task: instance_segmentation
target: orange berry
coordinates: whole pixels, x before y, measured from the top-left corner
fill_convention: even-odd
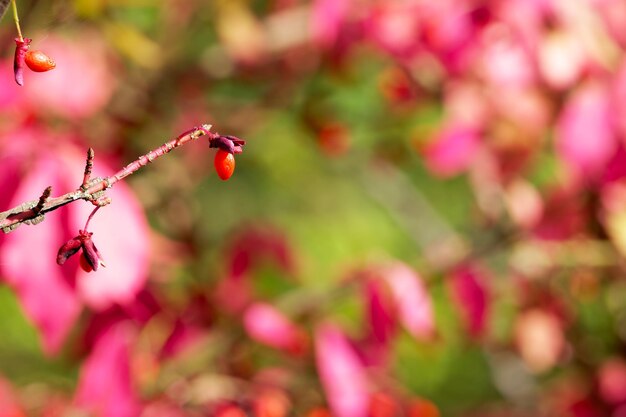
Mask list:
[[[37,50],[27,51],[25,58],[25,63],[32,71],[37,72],[45,72],[53,69],[56,67],[56,63],[49,57],[44,53]]]
[[[226,180],[231,177],[234,171],[235,167],[235,161],[234,156],[230,153],[220,149],[216,153],[214,161],[215,168],[218,175],[222,180]]]
[[[440,417],[440,412],[435,404],[425,399],[417,398],[412,401],[412,402],[409,408],[408,417]]]
[[[382,392],[378,392],[371,395],[370,399],[369,412],[369,417],[396,417],[400,415],[400,409],[394,398],[387,394]]]

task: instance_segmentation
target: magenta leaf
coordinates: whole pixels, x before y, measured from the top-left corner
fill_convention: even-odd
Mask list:
[[[580,87],[569,99],[559,117],[556,132],[556,150],[559,155],[579,178],[594,177],[598,176],[617,150],[618,141],[613,128],[613,122],[611,117],[612,109],[607,90],[602,85],[588,84]]]
[[[410,334],[419,339],[430,338],[434,335],[435,331],[434,315],[430,296],[422,279],[415,271],[406,265],[401,263],[396,263],[388,268],[383,272],[383,276],[391,289],[398,311],[399,319]]]
[[[339,328],[332,324],[323,324],[318,326],[315,333],[315,346],[317,370],[331,410],[335,417],[367,417],[369,402],[369,390],[367,384],[367,374],[362,362],[344,334]]]
[[[444,128],[426,147],[424,151],[424,155],[427,167],[435,174],[442,177],[448,177],[456,175],[466,170],[472,162],[480,146],[480,138],[476,130],[473,128],[457,125],[451,125]]]
[[[244,313],[243,320],[244,327],[249,336],[256,341],[275,348],[297,353],[302,350],[303,339],[303,332],[281,312],[269,304],[258,302],[248,307]]]
[[[73,273],[58,267],[54,261],[59,242],[63,240],[65,233],[62,223],[63,215],[68,213],[68,209],[61,209],[58,215],[43,222],[36,227],[25,227],[17,233],[12,233],[4,237],[4,241],[0,249],[0,264],[4,276],[10,286],[14,288],[27,315],[40,330],[44,349],[49,354],[57,352],[77,317],[80,311],[80,302],[72,285]],[[51,157],[45,157],[35,161],[27,175],[23,178],[12,200],[14,204],[30,200],[50,184],[55,189],[67,188],[64,180],[65,168],[58,160]]]
[[[469,334],[473,337],[478,337],[482,335],[485,330],[487,324],[489,305],[489,294],[486,285],[485,278],[481,272],[474,266],[465,265],[458,268],[454,271],[450,280],[450,289],[452,293],[452,297],[461,315],[462,319]]]
[[[133,326],[127,321],[122,321],[105,330],[100,336],[92,351],[82,366],[75,398],[76,404],[80,407],[101,417],[134,417],[140,415],[140,403],[134,390],[131,371],[131,346],[136,336]]]

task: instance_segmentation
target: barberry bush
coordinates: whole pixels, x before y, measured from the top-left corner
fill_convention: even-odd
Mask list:
[[[0,165],[0,369],[0,416],[432,417],[441,416],[626,416],[626,123],[626,4],[619,0],[429,0],[203,0],[38,2],[30,0],[0,0]]]

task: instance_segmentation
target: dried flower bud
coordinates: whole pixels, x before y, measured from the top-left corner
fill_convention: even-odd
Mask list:
[[[77,236],[67,242],[63,245],[61,247],[58,252],[57,257],[57,264],[61,265],[65,263],[67,259],[76,253],[80,249],[82,244],[81,240]]]
[[[23,76],[23,69],[25,61],[25,58],[32,40],[29,38],[19,39],[21,38],[15,38],[16,46],[14,58],[14,70],[15,80],[18,85],[22,86],[24,81]]]
[[[85,259],[94,271],[98,270],[99,266],[106,266],[103,261],[101,256],[95,245],[91,239],[91,233],[89,233],[89,237],[83,241],[83,255]]]
[[[79,249],[82,249],[81,263],[86,263],[89,268],[82,268],[89,272],[90,270],[97,271],[100,266],[106,266],[100,254],[92,240],[93,233],[82,230],[79,230],[79,235],[78,235],[63,245],[59,250],[57,257],[57,264],[61,265],[65,263],[67,259],[77,253]]]
[[[245,145],[245,141],[236,137],[228,135],[224,136],[218,135],[210,139],[210,147],[220,149],[232,154],[242,153],[243,151],[242,147]]]

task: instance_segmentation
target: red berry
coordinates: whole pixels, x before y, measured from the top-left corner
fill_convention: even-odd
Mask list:
[[[29,51],[26,53],[25,60],[26,65],[34,72],[45,72],[53,69],[57,66],[54,61],[44,53],[40,51],[35,50],[33,51]]]
[[[81,255],[79,258],[79,264],[82,269],[86,272],[92,272],[93,270],[93,268],[91,266],[83,253],[81,253]]]
[[[230,153],[220,149],[216,153],[214,161],[215,168],[218,175],[222,180],[226,180],[231,177],[234,171],[235,167],[235,161],[234,156]]]

